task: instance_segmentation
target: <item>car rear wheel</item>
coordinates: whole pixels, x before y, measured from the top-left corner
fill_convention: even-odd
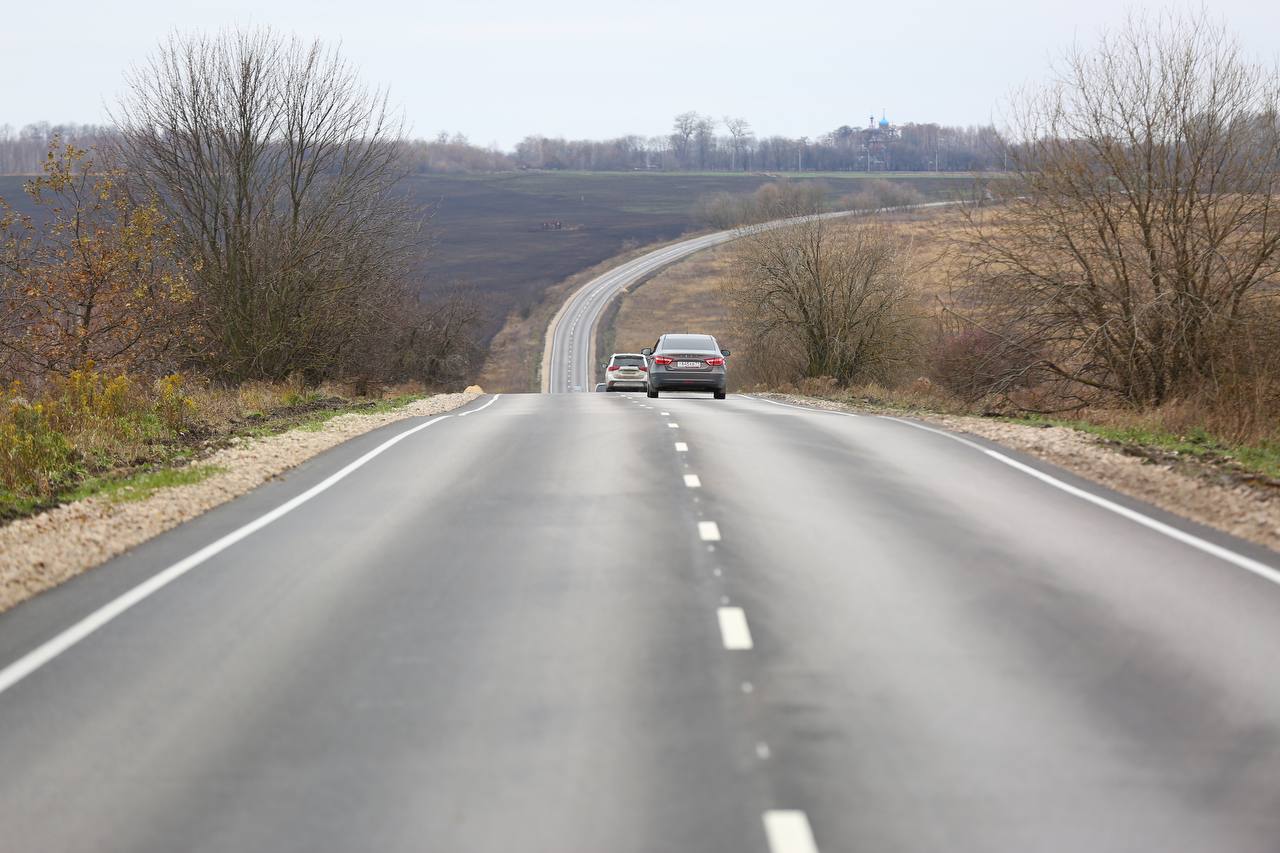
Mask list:
[[[650,387],[646,387],[646,394],[648,398],[659,398],[659,393],[657,390]]]
[[[722,400],[726,398],[726,391],[718,390],[713,392],[714,399]]]

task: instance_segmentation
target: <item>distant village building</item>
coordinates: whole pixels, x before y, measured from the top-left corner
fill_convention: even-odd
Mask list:
[[[884,111],[882,115],[878,122],[873,113],[870,117],[868,127],[861,132],[862,152],[864,157],[865,171],[892,171],[890,143],[898,139],[900,134],[899,130],[890,123]]]

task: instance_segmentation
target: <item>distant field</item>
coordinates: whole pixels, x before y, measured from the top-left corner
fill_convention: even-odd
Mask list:
[[[484,300],[487,317],[484,330],[486,340],[496,334],[511,313],[531,310],[546,288],[578,272],[636,246],[668,240],[697,227],[690,214],[698,198],[716,192],[749,193],[776,177],[764,174],[685,173],[520,172],[476,175],[421,175],[406,179],[406,189],[417,203],[437,210],[430,231],[435,246],[424,266],[423,294],[437,293],[456,281],[470,283]],[[915,173],[808,173],[790,180],[820,180],[830,187],[833,199],[854,192],[868,179],[891,179],[909,184],[930,198],[944,198],[969,186],[969,177]],[[21,177],[0,177],[0,197],[25,208]],[[543,230],[542,222],[561,221],[561,230]]]

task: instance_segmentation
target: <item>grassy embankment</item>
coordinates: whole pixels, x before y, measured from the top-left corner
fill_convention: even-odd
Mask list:
[[[419,387],[394,388],[377,397],[357,397],[338,384],[309,390],[289,383],[247,383],[235,389],[188,383],[175,376],[147,384],[125,377],[109,377],[93,371],[80,371],[50,384],[37,400],[28,400],[20,387],[0,390],[0,524],[94,494],[116,501],[141,500],[161,488],[199,482],[219,472],[216,467],[199,464],[199,460],[237,440],[298,429],[319,430],[327,420],[347,412],[372,413],[395,409],[423,396]]]

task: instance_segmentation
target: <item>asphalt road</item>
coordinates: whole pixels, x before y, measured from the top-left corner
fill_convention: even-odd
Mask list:
[[[4,851],[659,851],[1064,851],[1280,851],[1280,589],[1274,555],[1167,517],[1052,470],[889,419],[802,411],[754,399],[587,394],[499,396],[454,415],[392,425],[332,450],[286,476],[0,617],[0,847]]]
[[[782,219],[738,229],[725,230],[674,243],[647,253],[614,268],[589,281],[572,294],[552,320],[546,337],[541,374],[543,393],[592,392],[598,371],[594,366],[597,360],[594,345],[596,327],[606,307],[623,289],[632,286],[661,269],[697,252],[738,239],[748,232],[781,227],[794,223],[796,219]],[[869,211],[836,211],[820,215],[824,219],[865,214]],[[924,208],[947,206],[953,202],[931,202],[909,207]],[[890,208],[886,210],[903,210],[909,208]]]

